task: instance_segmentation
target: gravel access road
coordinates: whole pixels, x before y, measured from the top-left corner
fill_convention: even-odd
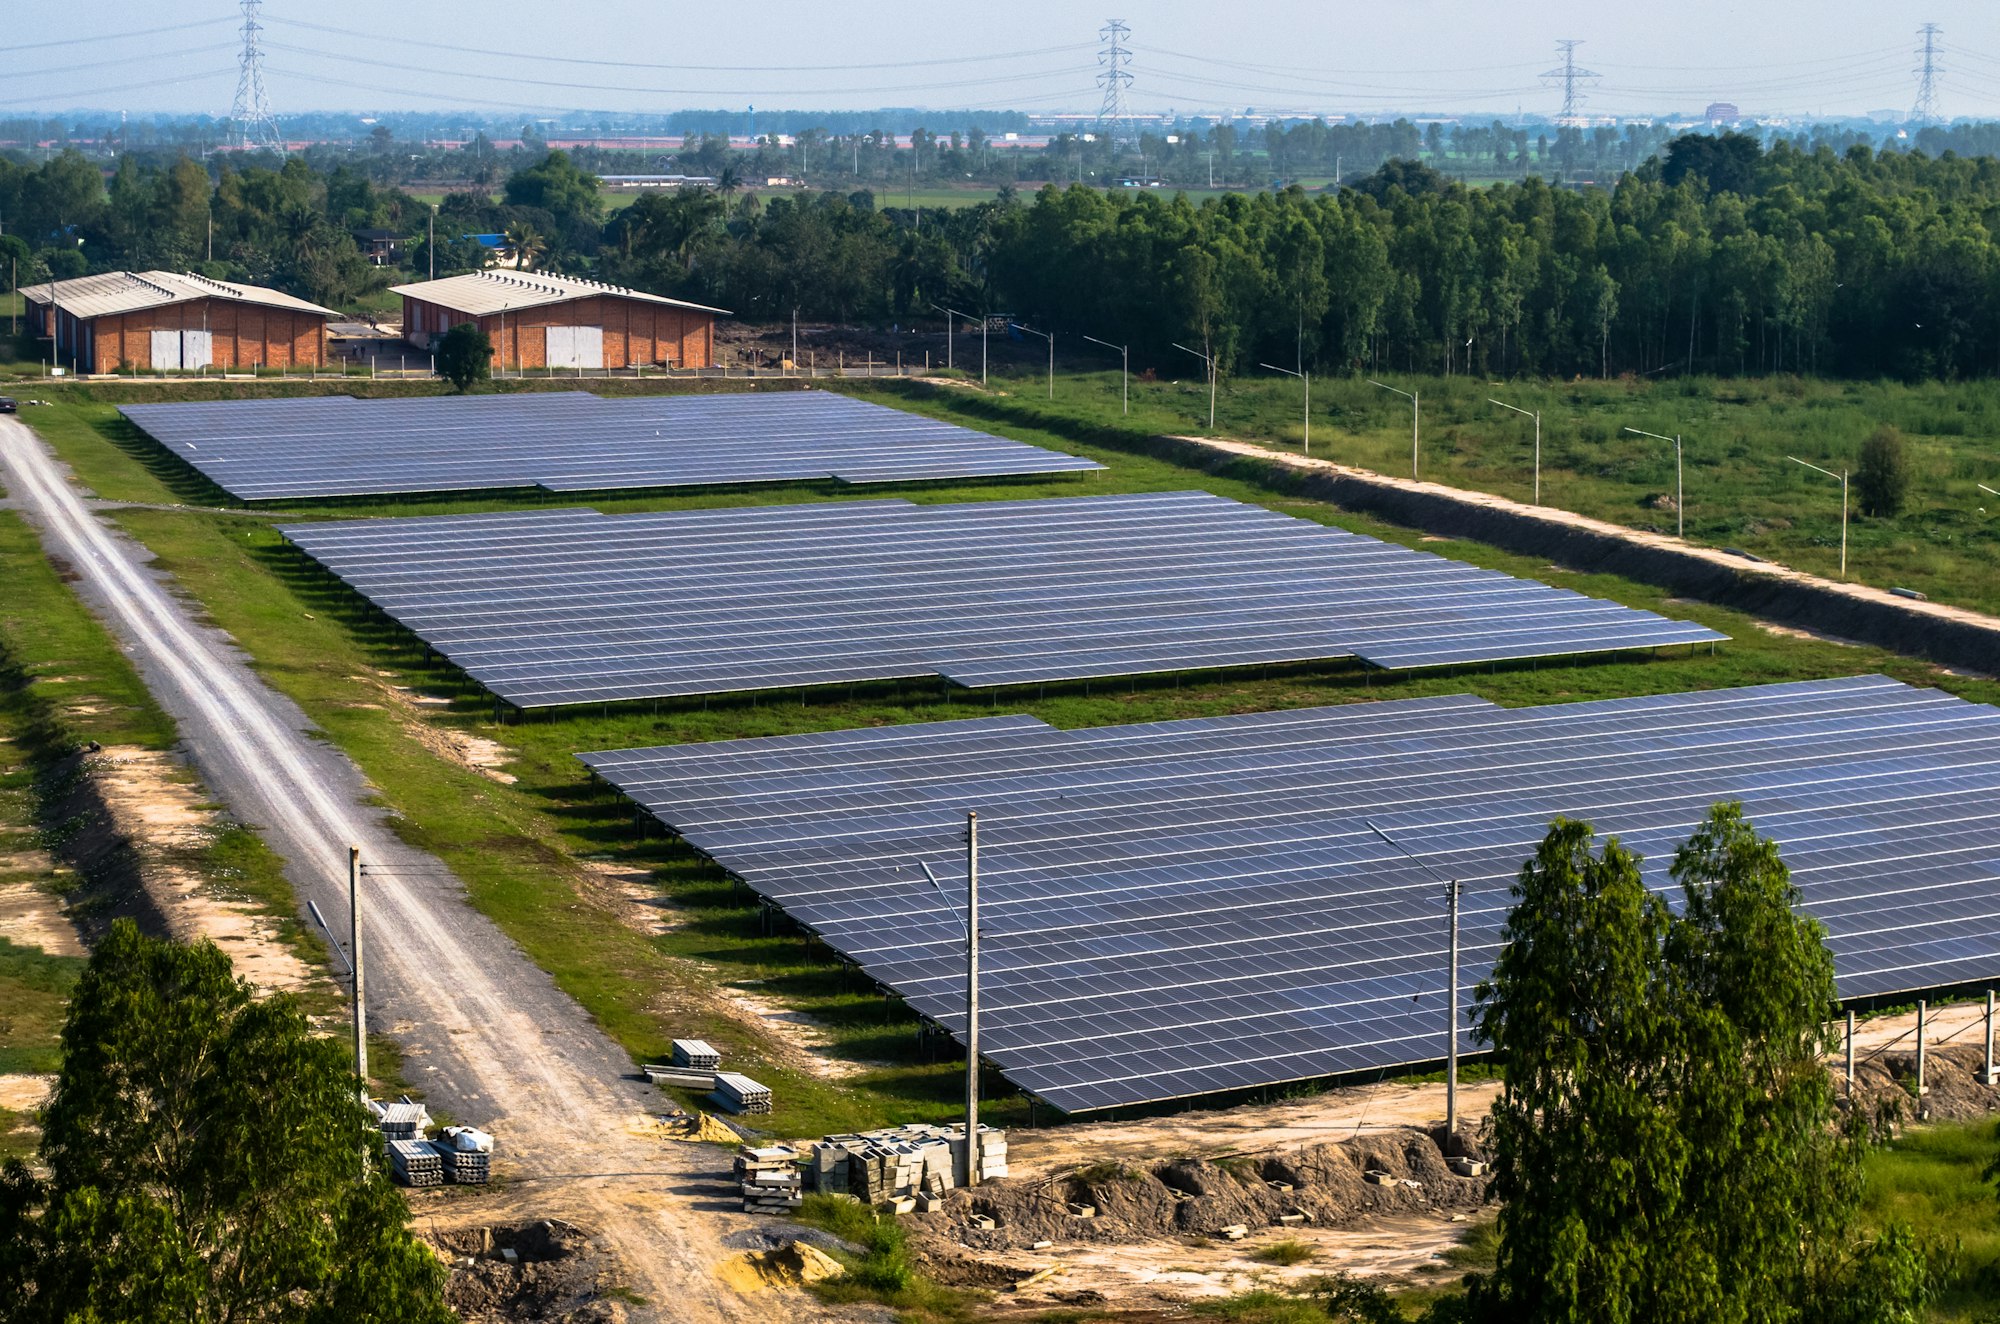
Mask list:
[[[729,1254],[721,1239],[750,1221],[719,1197],[714,1150],[648,1139],[633,1124],[646,1113],[651,1087],[626,1078],[634,1068],[624,1053],[503,932],[466,902],[464,887],[440,860],[406,846],[388,829],[360,770],[332,744],[314,737],[304,712],[263,682],[225,634],[197,623],[143,548],[93,515],[51,453],[25,423],[0,417],[0,472],[15,507],[36,524],[46,552],[69,561],[79,577],[73,586],[121,641],[180,730],[186,750],[212,795],[281,854],[301,907],[309,898],[338,930],[347,922],[346,847],[358,844],[368,871],[363,894],[369,1024],[403,1045],[406,1076],[455,1117],[490,1129],[518,1174],[517,1191],[546,1195],[544,1217],[564,1217],[601,1235],[622,1262],[630,1288],[648,1301],[632,1317],[695,1321],[761,1321],[778,1302],[746,1300],[718,1281],[714,1266]],[[806,1297],[780,1307],[796,1319],[818,1314]]]

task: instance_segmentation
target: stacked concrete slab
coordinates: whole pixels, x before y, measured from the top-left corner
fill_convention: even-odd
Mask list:
[[[831,1135],[813,1145],[804,1168],[814,1190],[850,1194],[870,1204],[887,1203],[923,1211],[941,1201],[944,1192],[958,1185],[957,1177],[964,1167],[964,1129],[921,1123],[863,1133]],[[982,1181],[1008,1176],[1005,1132],[995,1128],[981,1126],[979,1176]]]
[[[739,1183],[745,1212],[771,1214],[786,1213],[797,1209],[803,1201],[803,1175],[800,1168],[798,1151],[787,1145],[745,1146],[739,1150],[734,1163],[734,1175]]]

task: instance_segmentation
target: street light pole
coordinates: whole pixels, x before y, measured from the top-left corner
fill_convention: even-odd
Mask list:
[[[1424,861],[1410,852],[1370,821],[1363,820],[1371,832],[1444,886],[1449,913],[1447,1035],[1447,1146],[1456,1134],[1456,1103],[1458,1075],[1459,918],[1461,885],[1458,879],[1446,879]]]
[[[952,319],[959,314],[932,301],[929,306],[947,315],[947,371],[953,370],[955,365],[954,347],[955,343],[955,324]]]
[[[1788,456],[1792,461],[1829,477],[1835,478],[1840,482],[1842,491],[1840,574],[1844,579],[1847,571],[1848,497],[1849,487],[1848,472],[1844,470],[1837,474],[1831,471],[1792,456]]]
[[[1683,449],[1681,436],[1677,434],[1671,437],[1626,426],[1624,431],[1671,443],[1675,447],[1676,465],[1677,536],[1685,541],[1685,514],[1683,476]]]
[[[1541,445],[1541,414],[1539,410],[1529,411],[1489,397],[1489,402],[1509,410],[1529,416],[1534,420],[1533,504],[1540,505],[1540,476],[1539,472]]]
[[[1301,380],[1304,388],[1304,434],[1302,454],[1309,456],[1310,452],[1310,379],[1308,374],[1302,370],[1296,371],[1261,362],[1260,366]]]
[[[1413,412],[1412,455],[1412,472],[1413,480],[1419,478],[1420,405],[1420,394],[1416,392],[1406,391],[1369,379],[1369,384],[1411,399]]]
[[[1202,360],[1209,377],[1210,387],[1209,431],[1213,433],[1215,429],[1216,374],[1213,354],[1193,350],[1174,342],[1172,346]]]
[[[1121,409],[1123,414],[1129,415],[1129,346],[1117,345],[1091,336],[1083,335],[1084,340],[1117,350],[1121,353]]]
[[[1013,323],[1014,328],[1025,333],[1040,336],[1047,340],[1049,349],[1048,372],[1048,399],[1052,401],[1053,397],[1054,337],[1052,333],[1037,331],[1017,323]]]

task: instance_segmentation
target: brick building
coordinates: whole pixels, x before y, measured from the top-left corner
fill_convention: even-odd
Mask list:
[[[578,278],[531,271],[483,271],[394,288],[403,300],[403,329],[406,340],[427,352],[450,327],[473,321],[493,340],[495,372],[540,368],[626,368],[641,365],[705,368],[715,363],[715,318],[729,314],[723,310]]]
[[[276,290],[163,271],[103,273],[22,288],[30,326],[41,338],[54,340],[54,363],[78,373],[110,373],[125,369],[158,371],[323,365],[326,361],[326,325],[335,312]]]

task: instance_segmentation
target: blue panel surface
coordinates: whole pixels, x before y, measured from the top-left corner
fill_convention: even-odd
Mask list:
[[[521,708],[938,675],[973,688],[1350,657],[1393,668],[1696,644],[1724,638],[1713,630],[1199,492],[926,505],[890,500],[616,515],[574,510],[283,526],[292,541],[495,693]]]
[[[1090,471],[1101,464],[826,391],[604,398],[577,392],[361,400],[344,396],[123,406],[127,418],[233,496],[249,501],[528,488],[570,492],[835,479],[856,484]]]
[[[1514,875],[1557,815],[1586,819],[1643,855],[1648,885],[1668,890],[1671,853],[1717,801],[1740,800],[1758,831],[1778,841],[1808,911],[1825,924],[1843,998],[1898,994],[2000,977],[2000,710],[1875,677],[1516,709],[1459,696],[1062,732],[1025,716],[581,755],[592,769],[952,1033],[963,1030],[963,936],[918,865],[934,869],[949,896],[963,886],[964,813],[981,817],[982,1049],[1013,1082],[1066,1111],[1083,1111],[1442,1059],[1446,1026],[1446,916],[1438,883],[1369,832],[1369,819],[1464,889],[1458,1025],[1466,1026],[1472,988],[1491,969]]]

